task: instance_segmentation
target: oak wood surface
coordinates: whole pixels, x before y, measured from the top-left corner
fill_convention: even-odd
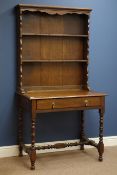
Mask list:
[[[73,10],[78,10],[76,11],[80,10],[78,11],[85,11],[83,12],[87,11],[90,12],[93,10],[89,8],[78,8],[72,7],[74,8],[70,7],[56,6],[50,6],[44,5],[30,4],[18,4],[17,7],[23,9],[24,8],[25,9],[29,8],[27,9],[34,8],[32,9],[40,8],[49,9],[47,8],[54,10],[55,9],[62,10],[67,9],[65,10],[69,9],[70,11]]]
[[[25,92],[25,87],[29,86],[29,87],[50,86],[76,86],[82,87],[84,89],[88,89],[87,79],[88,73],[87,75],[88,57],[88,44],[87,46],[88,38],[88,15],[82,12],[81,14],[74,13],[72,14],[67,12],[67,10],[65,14],[60,15],[57,13],[52,15],[45,10],[45,14],[43,10],[43,12],[30,11],[31,10],[29,7],[29,11],[26,9],[25,13],[20,9],[24,9],[27,7],[19,4],[20,16],[19,20],[20,24],[19,36],[20,34],[20,50],[19,48],[20,56],[20,69],[19,74],[20,72],[19,78],[20,76],[19,83],[19,89],[23,92]]]
[[[28,92],[23,94],[23,96],[25,96],[30,99],[46,99],[61,98],[77,97],[81,98],[80,97],[82,98],[83,97],[99,97],[107,95],[103,93],[99,93],[91,91],[84,91],[86,90],[82,91],[84,90],[73,89],[69,90],[71,89],[55,90],[50,89],[52,90],[50,90],[44,90],[34,91],[30,91]]]
[[[84,8],[79,9],[77,8],[42,6],[21,4],[17,6],[17,17],[18,25],[17,23],[18,45],[18,74],[17,89],[19,113],[18,117],[19,119],[19,155],[22,156],[22,150],[29,154],[31,165],[31,169],[35,169],[36,154],[36,150],[44,149],[61,148],[80,145],[83,150],[85,145],[91,145],[97,148],[99,153],[99,160],[102,161],[103,159],[104,146],[103,141],[103,118],[105,107],[105,93],[98,93],[90,90],[88,83],[88,75],[89,53],[89,16],[92,9]],[[42,146],[37,148],[35,145],[36,127],[36,113],[44,112],[69,111],[71,110],[81,110],[81,123],[80,142],[70,143]],[[84,125],[84,110],[88,109],[98,109],[100,117],[99,124],[99,143],[97,144],[93,141],[85,138]],[[23,111],[27,111],[31,113],[31,146],[25,147],[23,141],[23,127],[22,123],[23,117]]]
[[[49,99],[45,100],[46,99],[42,100],[37,100],[37,109],[41,110],[52,109],[56,109],[73,108],[84,107],[88,107],[101,106],[101,102],[102,98],[96,97],[89,97],[75,98],[71,97],[73,98],[67,98],[67,101],[66,98],[62,99],[63,98],[57,99],[51,99],[47,100]]]

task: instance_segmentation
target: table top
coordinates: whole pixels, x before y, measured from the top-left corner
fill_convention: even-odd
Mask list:
[[[29,99],[48,99],[61,98],[65,98],[80,97],[94,97],[101,96],[105,96],[108,94],[102,93],[91,91],[84,90],[72,89],[62,89],[60,90],[45,90],[33,91],[29,91],[22,94],[24,96],[28,98]]]

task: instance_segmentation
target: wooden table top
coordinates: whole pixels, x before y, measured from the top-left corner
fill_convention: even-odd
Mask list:
[[[93,97],[100,96],[104,96],[108,95],[104,93],[100,93],[92,91],[81,90],[75,89],[65,89],[61,90],[47,90],[31,91],[27,92],[22,95],[26,97],[29,99],[49,99],[60,98],[81,97]]]

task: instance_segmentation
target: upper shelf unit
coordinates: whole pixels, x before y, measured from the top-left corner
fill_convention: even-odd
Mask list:
[[[18,13],[19,14],[18,23],[19,30],[18,33],[18,38],[19,48],[18,52],[19,62],[18,61],[19,69],[19,82],[18,86],[21,91],[24,91],[25,87],[52,87],[67,87],[71,88],[76,87],[79,89],[88,89],[87,83],[88,81],[88,69],[89,41],[89,21],[90,9],[80,9],[60,8],[48,7],[28,6],[20,5]]]

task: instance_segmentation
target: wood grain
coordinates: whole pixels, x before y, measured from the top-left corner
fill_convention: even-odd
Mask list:
[[[91,91],[88,85],[88,74],[89,52],[89,16],[92,9],[81,9],[64,7],[66,8],[57,7],[41,6],[21,4],[17,6],[17,18],[18,23],[17,27],[18,39],[18,73],[17,94],[20,100],[18,104],[19,112],[19,149],[19,154],[21,157],[23,150],[30,155],[31,169],[35,169],[36,154],[36,150],[45,149],[56,149],[80,145],[80,149],[84,149],[84,145],[90,145],[96,147],[99,153],[99,160],[102,161],[104,148],[103,139],[103,115],[105,107],[105,98],[106,94]],[[81,123],[80,142],[70,143],[57,143],[59,144],[36,147],[35,143],[36,141],[36,114],[43,112],[54,112],[69,111],[71,110],[81,110]],[[97,144],[93,141],[86,138],[84,132],[84,111],[89,109],[98,109],[100,114],[99,127],[99,143]],[[23,142],[23,135],[22,137],[23,129],[22,120],[23,116],[22,109],[31,113],[31,146],[26,147]]]
[[[66,98],[62,99],[58,99],[42,100],[37,100],[37,108],[38,110],[51,109],[56,109],[71,108],[86,107],[102,106],[101,105],[101,98],[97,97],[85,97],[81,98],[67,98],[67,101]]]

